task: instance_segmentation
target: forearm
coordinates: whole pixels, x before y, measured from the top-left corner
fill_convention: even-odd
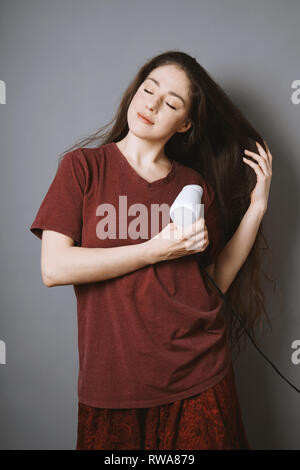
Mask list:
[[[215,266],[214,275],[214,280],[222,292],[224,293],[228,290],[236,275],[244,263],[253,245],[257,235],[258,230],[265,212],[264,208],[250,204],[248,209],[244,215],[237,229],[232,237],[218,256]]]
[[[47,277],[45,284],[49,287],[60,285],[76,284],[97,282],[117,277],[139,269],[149,264],[152,264],[153,260],[150,244],[147,241],[142,243],[117,247],[107,248],[91,248],[70,246],[63,249],[58,252],[55,260],[53,260],[51,272]]]

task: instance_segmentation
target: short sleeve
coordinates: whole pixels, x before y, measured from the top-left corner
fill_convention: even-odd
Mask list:
[[[224,238],[224,233],[222,229],[221,220],[221,216],[218,203],[213,189],[207,182],[205,186],[207,190],[205,201],[203,201],[204,205],[204,217],[206,226],[208,231],[209,243],[207,247],[204,252],[199,252],[197,255],[198,260],[201,264],[204,267],[215,263],[217,258],[219,254],[222,250],[225,245]]]
[[[42,233],[43,229],[51,230],[59,232],[72,238],[77,245],[81,245],[83,199],[86,179],[83,155],[79,150],[75,150],[64,155],[58,166],[55,176],[43,200],[30,229],[33,234],[42,239]]]

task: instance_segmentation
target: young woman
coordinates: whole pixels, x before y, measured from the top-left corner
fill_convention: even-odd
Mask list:
[[[237,325],[216,288],[208,284],[199,267],[203,267],[243,318],[253,335],[255,323],[265,315],[264,297],[258,281],[261,270],[260,250],[263,237],[262,220],[267,208],[272,171],[272,156],[266,144],[228,97],[194,58],[180,51],[168,51],[149,60],[139,71],[124,93],[111,130],[104,135],[103,128],[65,153],[30,230],[42,240],[41,261],[42,278],[46,286],[73,285],[77,299],[79,364],[77,449],[250,449],[243,423],[236,388],[231,354],[233,345],[244,335],[241,325]],[[181,232],[169,217],[157,218],[157,207],[170,207],[181,189],[188,184],[200,184],[203,189],[204,216]],[[95,149],[86,146],[93,142],[97,142]]]

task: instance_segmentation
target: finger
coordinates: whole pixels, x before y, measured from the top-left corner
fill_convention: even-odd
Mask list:
[[[196,244],[203,241],[207,236],[205,232],[205,230],[201,229],[197,231],[192,233],[188,238],[188,242],[195,244]]]
[[[204,236],[206,232],[207,234],[207,231],[204,219],[202,217],[201,219],[197,219],[199,220],[193,224],[194,230],[190,233],[190,237],[194,237],[195,240],[200,234],[202,237],[202,233]]]
[[[263,141],[265,145],[267,150],[267,154],[269,158],[270,163],[272,166],[272,155],[268,146],[265,140],[263,140]]]
[[[197,230],[204,229],[205,227],[205,221],[204,217],[200,217],[195,223],[196,228]]]
[[[261,155],[266,159],[268,159],[267,153],[266,152],[262,145],[257,141],[256,140],[256,145],[258,148],[260,155]]]
[[[185,233],[188,237],[198,232],[204,228],[205,222],[203,217],[201,217],[195,222],[194,223],[187,226],[185,226]]]
[[[260,160],[268,161],[268,158],[266,154],[265,155],[261,155],[251,151],[247,149],[246,150],[245,148],[244,153],[250,156],[255,159]]]
[[[267,167],[267,165],[265,161],[264,160],[260,160],[258,164],[258,166],[266,176],[268,176],[270,172],[271,171],[269,167]]]
[[[245,150],[245,154],[247,151],[247,154],[251,154],[252,158],[256,159],[259,163],[259,164],[264,171],[265,174],[268,175],[270,170],[271,170],[269,161],[268,161],[267,157],[264,157],[253,152],[251,152],[247,150]],[[246,159],[249,161],[252,161],[248,159]]]
[[[206,243],[205,237],[196,241],[192,239],[188,240],[185,245],[185,249],[189,251],[192,250],[198,250],[198,251],[203,249]]]
[[[246,159],[247,158],[243,158],[243,160],[248,160],[244,162],[248,164],[249,164],[254,170],[257,175],[257,176],[264,177],[264,174],[260,166],[257,164],[251,161]]]
[[[201,218],[197,219],[198,220],[191,225],[197,226],[195,227],[198,228],[202,226],[205,226],[205,221],[204,217],[199,217]]]

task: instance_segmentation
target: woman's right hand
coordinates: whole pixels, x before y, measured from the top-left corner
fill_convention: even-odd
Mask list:
[[[202,217],[195,222],[195,223],[181,227],[176,225],[172,222],[167,225],[162,231],[148,241],[151,246],[151,249],[155,262],[170,260],[204,251],[209,243],[207,228],[205,224],[205,219]]]

